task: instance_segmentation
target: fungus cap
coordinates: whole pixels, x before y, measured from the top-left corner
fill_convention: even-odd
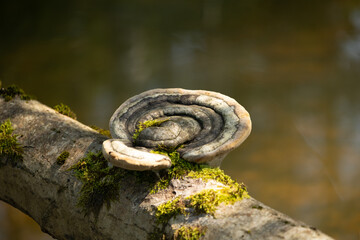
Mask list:
[[[157,89],[146,91],[127,100],[116,110],[110,120],[110,131],[113,139],[106,140],[103,144],[103,152],[106,159],[116,166],[132,170],[157,170],[171,167],[171,161],[167,156],[149,152],[161,146],[168,148],[177,149],[183,159],[191,162],[208,164],[212,166],[219,166],[224,157],[232,150],[237,147],[247,138],[251,131],[251,122],[249,114],[236,100],[216,92],[200,90],[188,90],[177,88]],[[153,125],[146,126],[150,121]]]

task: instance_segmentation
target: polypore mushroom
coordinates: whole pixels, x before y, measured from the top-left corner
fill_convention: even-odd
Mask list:
[[[188,90],[176,88],[172,89],[156,89],[144,92],[125,101],[115,112],[110,120],[110,131],[113,139],[106,140],[103,144],[103,153],[106,159],[115,166],[131,170],[157,170],[171,167],[171,160],[167,156],[150,152],[160,146],[171,148],[182,147],[177,149],[181,157],[189,162],[204,163],[214,166],[219,166],[224,157],[232,150],[240,145],[248,136],[251,130],[251,122],[249,114],[241,105],[231,98],[219,93],[201,90]],[[141,123],[151,122],[157,123],[140,131]]]

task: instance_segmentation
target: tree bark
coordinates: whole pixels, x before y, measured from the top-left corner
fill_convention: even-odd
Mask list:
[[[40,225],[42,230],[57,239],[147,239],[158,227],[154,213],[158,205],[174,198],[179,195],[190,195],[207,188],[211,188],[219,184],[213,181],[204,182],[200,179],[185,178],[181,180],[173,180],[168,188],[155,194],[150,194],[146,188],[131,179],[122,183],[119,199],[111,204],[110,210],[103,206],[97,218],[92,215],[85,216],[77,204],[79,194],[82,184],[68,169],[75,164],[90,151],[100,151],[102,143],[106,138],[89,127],[59,113],[35,100],[25,101],[16,98],[6,103],[0,96],[0,122],[10,119],[18,136],[18,140],[24,149],[24,158],[22,163],[14,165],[8,164],[0,168],[0,199],[19,209],[30,216]],[[220,205],[213,216],[207,214],[187,216],[178,216],[170,220],[169,224],[162,229],[168,239],[174,238],[175,230],[184,225],[189,226],[199,226],[206,230],[203,239],[332,239],[320,231],[268,207],[252,198],[247,198],[230,205]],[[63,165],[56,164],[56,159],[63,151],[67,151],[71,154]]]

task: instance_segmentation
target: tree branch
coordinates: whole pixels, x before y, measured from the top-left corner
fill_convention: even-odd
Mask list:
[[[74,176],[74,172],[67,170],[86,156],[88,152],[100,152],[102,142],[107,138],[89,127],[59,113],[35,100],[26,101],[16,98],[7,102],[0,96],[0,124],[9,118],[24,150],[22,161],[11,165],[7,156],[0,156],[0,160],[8,163],[0,167],[0,199],[23,211],[39,223],[43,231],[58,239],[148,239],[152,237],[156,239],[179,237],[188,230],[187,234],[195,234],[195,226],[204,239],[332,239],[316,229],[310,227],[268,207],[252,198],[245,198],[232,204],[220,204],[214,214],[195,214],[191,212],[187,215],[177,215],[171,218],[167,224],[158,224],[155,213],[158,206],[179,196],[186,197],[207,189],[215,189],[222,185],[214,180],[205,182],[200,179],[186,178],[172,180],[169,187],[151,195],[148,186],[135,178],[136,174],[130,175],[122,179],[117,201],[112,202],[109,209],[102,207],[98,213],[84,216],[83,210],[77,205],[83,183]],[[57,158],[64,152],[69,152],[68,157]],[[140,171],[137,175],[146,174]]]

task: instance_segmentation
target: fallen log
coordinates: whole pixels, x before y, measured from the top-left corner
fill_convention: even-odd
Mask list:
[[[101,150],[102,143],[107,137],[71,118],[61,114],[35,100],[22,100],[18,96],[10,100],[0,97],[0,125],[9,120],[14,131],[13,135],[22,149],[18,158],[0,151],[0,199],[17,208],[31,217],[40,225],[42,230],[57,239],[184,239],[192,237],[206,239],[332,239],[315,228],[293,219],[246,195],[245,187],[239,185],[244,190],[243,195],[230,202],[225,202],[212,206],[214,211],[202,212],[196,211],[196,206],[191,196],[219,191],[226,187],[221,180],[190,177],[173,178],[164,188],[153,189],[165,173],[154,174],[150,171],[138,172],[117,170],[104,165],[101,171],[110,173],[113,178],[102,177],[99,191],[103,194],[112,193],[110,200],[100,195],[96,195],[91,185],[94,181],[85,168],[92,167],[84,159],[96,160]],[[102,162],[98,162],[96,166],[100,166]]]

